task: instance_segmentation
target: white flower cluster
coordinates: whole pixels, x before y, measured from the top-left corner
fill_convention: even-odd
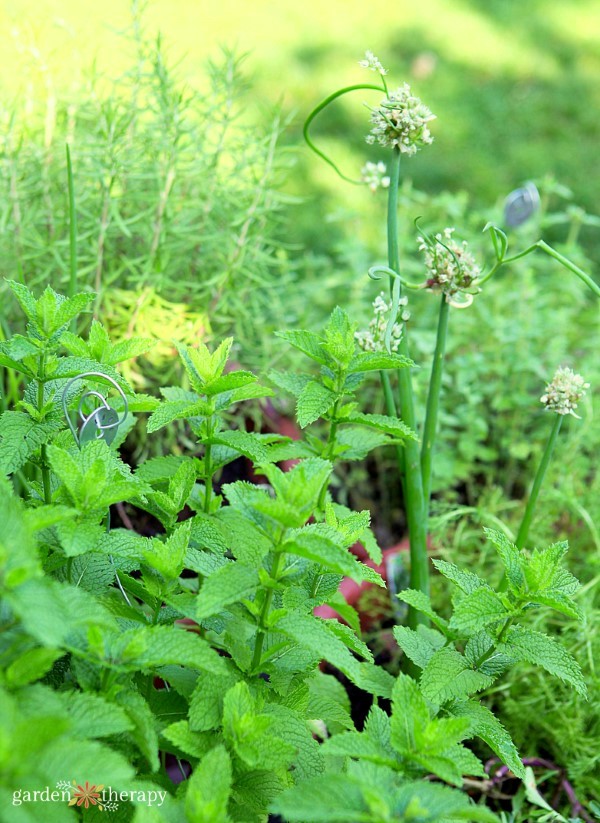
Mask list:
[[[372,51],[368,50],[365,53],[365,58],[359,61],[359,65],[362,67],[378,73],[385,76],[388,72],[382,65],[378,58],[374,55]]]
[[[561,415],[569,414],[579,419],[579,415],[574,413],[578,403],[584,395],[590,384],[586,382],[583,377],[567,367],[559,367],[552,380],[546,387],[545,393],[540,399],[547,409]]]
[[[384,340],[392,304],[391,300],[387,300],[384,291],[375,298],[373,305],[374,316],[369,325],[368,330],[355,332],[355,337],[359,345],[363,350],[373,352],[386,352]],[[410,313],[407,309],[407,297],[402,297],[399,302],[399,317],[403,323],[397,322],[393,324],[390,346],[392,352],[397,352],[399,347],[404,323],[410,318]]]
[[[414,155],[421,146],[433,143],[433,138],[429,130],[428,123],[435,118],[429,108],[423,104],[421,100],[412,94],[409,85],[405,83],[381,102],[380,107],[372,110],[370,119],[373,127],[366,139],[367,143],[372,144],[376,142],[383,147],[398,148],[403,154]]]
[[[427,271],[427,276],[424,287],[444,293],[448,302],[454,305],[470,305],[472,298],[463,304],[453,302],[456,293],[476,289],[474,284],[481,275],[481,270],[472,254],[468,250],[466,240],[459,244],[451,237],[455,228],[446,228],[443,233],[435,234],[435,242],[418,236],[419,250],[424,252]]]
[[[379,188],[388,188],[390,184],[390,177],[386,175],[387,169],[385,163],[381,162],[376,163],[368,162],[361,168],[361,181],[368,185],[371,191],[374,192]]]

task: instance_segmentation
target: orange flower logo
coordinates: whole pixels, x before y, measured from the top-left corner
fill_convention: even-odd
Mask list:
[[[100,802],[102,798],[100,793],[105,785],[90,785],[88,781],[85,782],[85,786],[81,786],[74,781],[72,782],[76,789],[68,805],[71,806],[83,806],[86,810],[91,806],[96,806],[103,811],[103,806]]]

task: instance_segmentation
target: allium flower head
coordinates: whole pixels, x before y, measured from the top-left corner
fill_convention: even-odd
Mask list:
[[[545,393],[540,399],[547,409],[561,415],[569,414],[579,419],[579,415],[574,413],[578,403],[584,395],[590,384],[586,382],[583,377],[567,367],[559,367],[552,380],[546,387]]]
[[[361,180],[368,185],[371,191],[374,192],[379,188],[388,188],[390,184],[390,178],[386,174],[387,169],[385,163],[381,162],[375,163],[371,162],[367,162],[361,170]]]
[[[385,335],[389,320],[389,316],[392,306],[392,302],[386,298],[385,293],[381,292],[372,303],[374,315],[366,331],[356,331],[355,337],[360,347],[366,351],[375,352],[386,352]],[[390,347],[392,352],[397,352],[399,347],[403,329],[403,323],[409,319],[410,315],[407,309],[407,297],[402,297],[399,302],[399,319],[404,322],[395,322],[392,328]]]
[[[440,291],[446,295],[446,301],[455,305],[469,306],[472,301],[472,293],[479,290],[474,284],[481,275],[481,270],[467,246],[466,240],[461,245],[452,238],[454,228],[446,228],[443,233],[436,234],[435,238],[425,237],[418,237],[419,249],[424,252],[427,275],[424,287],[433,290]],[[460,304],[453,301],[458,292],[470,292],[468,301]]]
[[[421,100],[412,94],[409,84],[405,84],[391,93],[381,102],[380,107],[372,110],[370,119],[373,126],[366,138],[367,143],[372,144],[376,142],[383,147],[398,148],[403,154],[414,155],[421,146],[433,143],[433,138],[429,130],[428,123],[435,118],[429,108],[423,104]]]
[[[382,65],[378,58],[374,55],[372,51],[368,50],[365,53],[365,58],[359,61],[359,65],[362,67],[378,73],[385,76],[388,72]]]

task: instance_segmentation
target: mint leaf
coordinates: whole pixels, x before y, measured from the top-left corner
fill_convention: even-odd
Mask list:
[[[296,410],[299,425],[304,428],[326,414],[334,404],[336,397],[334,393],[319,383],[312,381],[306,384],[306,385],[298,396]]]
[[[488,687],[493,683],[493,678],[478,671],[474,671],[463,656],[453,648],[447,647],[436,650],[428,662],[421,676],[421,690],[424,697],[431,702],[439,705],[456,698],[460,698]]]
[[[231,818],[226,813],[233,782],[231,758],[223,745],[218,745],[205,754],[195,768],[187,784],[187,790],[185,798],[185,810],[187,819],[193,820],[197,823],[230,823]]]
[[[587,693],[586,685],[579,664],[566,649],[549,636],[533,630],[515,626],[510,628],[505,641],[499,649],[515,660],[520,660],[535,664],[562,680],[571,684],[581,696],[586,697]]]

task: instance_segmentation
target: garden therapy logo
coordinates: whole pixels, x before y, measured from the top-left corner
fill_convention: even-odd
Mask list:
[[[93,807],[100,811],[113,812],[117,810],[121,802],[130,802],[142,805],[161,807],[166,799],[167,791],[137,790],[128,790],[118,791],[103,784],[92,784],[88,781],[81,783],[74,780],[70,781],[58,781],[54,790],[47,786],[40,790],[24,790],[18,789],[13,792],[12,805],[16,806],[32,802],[65,802],[69,805],[89,809]]]

